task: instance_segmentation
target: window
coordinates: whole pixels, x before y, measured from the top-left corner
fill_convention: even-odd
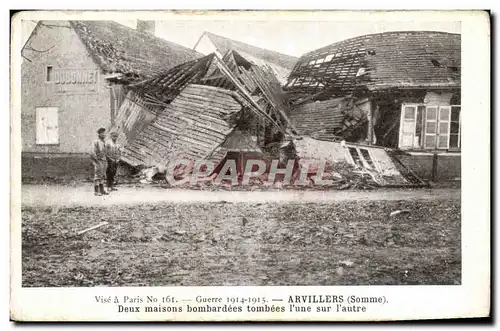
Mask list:
[[[370,152],[368,149],[364,148],[348,147],[349,152],[352,159],[353,163],[360,167],[367,168],[365,169],[377,170],[377,168],[374,163]]]
[[[59,144],[58,123],[58,108],[54,107],[37,107],[36,110],[36,144]]]
[[[416,122],[417,106],[404,106],[402,112],[401,125],[400,136],[400,140],[399,144],[401,148],[410,148],[414,146],[416,127]]]
[[[461,107],[459,106],[452,106],[451,108],[450,127],[450,133],[449,148],[460,148],[461,125],[461,111],[460,113]]]
[[[46,69],[46,82],[52,82],[53,80],[53,67],[51,66],[47,66]]]
[[[430,149],[455,149],[460,148],[460,118],[461,120],[460,112],[461,106],[457,105],[447,106],[428,106],[416,104],[403,104],[400,124],[399,147],[405,149],[417,148]]]

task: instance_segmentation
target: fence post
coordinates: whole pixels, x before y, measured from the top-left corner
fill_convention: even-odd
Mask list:
[[[435,182],[437,178],[437,173],[438,157],[438,153],[436,152],[433,153],[432,170],[432,181]]]

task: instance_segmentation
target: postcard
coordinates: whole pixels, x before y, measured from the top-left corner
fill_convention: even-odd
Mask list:
[[[490,14],[482,11],[27,11],[12,16],[11,57],[11,320],[20,321],[376,321],[485,317],[490,315]]]

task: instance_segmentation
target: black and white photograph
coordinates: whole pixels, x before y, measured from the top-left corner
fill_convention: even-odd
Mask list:
[[[19,21],[19,86],[20,260],[20,284],[22,288],[86,288],[94,303],[108,300],[92,295],[92,288],[203,287],[269,287],[314,286],[329,287],[463,285],[462,130],[464,115],[480,111],[462,106],[462,19],[376,20],[309,20],[235,19],[229,12],[213,19],[177,18],[156,13],[148,18],[146,14],[109,18],[25,16]],[[166,308],[182,302],[120,296],[120,313],[137,303],[155,302],[150,312],[210,312],[211,304],[228,302],[203,297],[203,289],[179,310]],[[243,302],[243,311],[263,313],[281,305],[288,313],[305,313],[300,298],[288,297],[255,297]],[[328,312],[357,313],[383,297],[324,296],[319,301],[331,303]]]

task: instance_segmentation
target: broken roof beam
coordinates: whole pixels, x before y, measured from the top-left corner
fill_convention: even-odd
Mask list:
[[[159,102],[167,103],[173,100],[180,92],[184,87],[193,82],[204,75],[212,62],[213,55],[209,55],[202,58],[185,63],[168,70],[162,74],[151,79],[142,81],[131,86],[133,88],[141,92],[141,94],[146,95],[154,99],[158,99]]]
[[[247,103],[251,105],[250,109],[254,111],[259,115],[263,116],[269,120],[275,125],[285,134],[287,129],[278,123],[257,104],[250,94],[246,89],[238,80],[230,70],[220,58],[217,56],[214,58],[217,60],[216,62],[219,68],[229,79],[236,87],[243,97]]]
[[[273,110],[280,115],[277,117],[284,119],[286,123],[291,129],[295,134],[297,132],[295,128],[287,116],[285,111],[282,110],[284,106],[281,100],[276,100],[278,99],[276,91],[271,91],[270,85],[266,84],[266,78],[262,77],[259,72],[260,68],[256,67],[252,67],[251,71],[244,71],[248,73],[247,77],[249,77],[252,81],[259,89],[265,98],[266,101]],[[279,106],[277,105],[277,101],[282,104]]]

